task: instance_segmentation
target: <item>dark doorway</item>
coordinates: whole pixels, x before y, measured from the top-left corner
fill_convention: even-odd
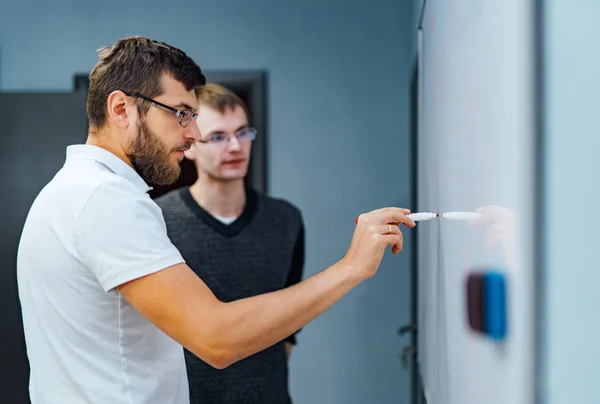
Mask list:
[[[28,386],[29,372],[16,277],[16,259],[18,244],[27,213],[36,196],[62,166],[66,157],[66,148],[69,144],[84,143],[86,139],[87,127],[84,96],[76,93],[0,93],[0,178],[0,195],[1,201],[0,220],[3,224],[0,228],[0,304],[3,314],[0,331],[0,354],[2,358],[0,365],[0,389],[2,393],[2,403],[21,404],[29,403]]]

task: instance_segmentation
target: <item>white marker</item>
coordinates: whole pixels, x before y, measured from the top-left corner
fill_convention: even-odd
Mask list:
[[[443,218],[451,220],[473,220],[478,219],[481,215],[480,213],[472,212],[447,212],[440,215]]]
[[[439,216],[435,213],[426,212],[422,212],[418,213],[411,213],[406,216],[415,222],[420,221],[424,221],[434,219],[438,217]]]

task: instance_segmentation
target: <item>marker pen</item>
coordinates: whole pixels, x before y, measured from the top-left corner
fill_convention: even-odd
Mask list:
[[[407,217],[416,222],[419,221],[424,221],[434,219],[438,217],[438,214],[429,212],[421,212],[419,213],[412,213],[407,215]]]
[[[424,221],[434,219],[438,217],[438,214],[429,212],[421,212],[419,213],[413,213],[406,215],[409,218],[415,222],[420,221]],[[398,221],[397,222],[389,223],[392,224],[399,225]],[[358,216],[356,219],[356,223],[358,223]]]

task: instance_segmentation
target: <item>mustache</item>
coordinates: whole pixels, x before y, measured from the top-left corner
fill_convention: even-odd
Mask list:
[[[186,151],[190,149],[193,144],[193,141],[186,141],[183,145],[179,147],[174,149],[174,151]]]

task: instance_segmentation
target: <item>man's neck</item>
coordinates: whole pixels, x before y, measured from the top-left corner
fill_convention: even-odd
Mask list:
[[[190,192],[194,200],[205,210],[213,216],[220,217],[239,217],[243,212],[246,202],[246,194],[243,180],[226,182],[216,181],[205,176],[200,176],[196,182],[190,186]]]
[[[105,133],[99,133],[93,134],[90,132],[88,133],[88,137],[85,144],[94,146],[102,148],[108,151],[116,156],[122,160],[127,164],[133,168],[132,162],[127,156],[123,148],[107,140],[113,137],[109,136],[108,129],[105,129]]]

